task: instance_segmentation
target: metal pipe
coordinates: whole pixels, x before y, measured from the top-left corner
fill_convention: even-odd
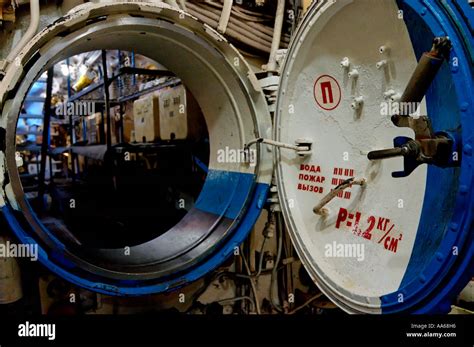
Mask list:
[[[76,169],[76,162],[75,158],[77,157],[75,153],[73,152],[72,148],[76,141],[75,136],[74,126],[73,115],[69,114],[69,134],[71,143],[70,144],[69,154],[71,159],[71,177],[73,182],[75,182],[77,170]],[[71,90],[70,75],[70,59],[68,58],[67,57],[66,61],[68,72],[67,86],[68,90],[68,97],[67,102],[69,102],[69,98],[70,100],[72,94]]]
[[[44,115],[41,151],[40,168],[38,180],[38,202],[40,207],[44,209],[44,204],[43,197],[45,193],[46,187],[45,181],[46,165],[46,158],[48,154],[49,146],[50,129],[51,109],[52,87],[53,83],[54,67],[48,69],[47,73],[46,96],[43,113]],[[50,169],[50,178],[53,173]]]
[[[224,5],[222,10],[221,15],[217,29],[220,33],[224,34],[227,28],[230,19],[232,8],[233,0],[224,0]]]
[[[13,49],[11,50],[6,59],[8,62],[12,62],[19,54],[23,48],[33,37],[36,33],[39,27],[40,9],[39,0],[30,0],[30,24],[27,30],[21,39]]]
[[[165,3],[169,5],[173,8],[177,9],[181,9],[180,8],[177,2],[175,1],[177,0],[165,0]]]
[[[278,292],[278,266],[280,262],[281,258],[282,251],[283,245],[283,239],[284,227],[281,214],[277,214],[277,226],[276,230],[278,234],[277,253],[276,259],[274,265],[271,275],[270,294],[270,301],[273,307],[279,312],[283,312],[283,309],[279,303]],[[273,297],[276,293],[277,298]]]
[[[111,131],[111,127],[110,104],[110,100],[109,89],[110,85],[108,76],[107,65],[107,54],[105,50],[102,50],[102,57],[103,77],[104,99],[105,104],[104,104],[106,120],[106,127],[107,125],[106,133],[107,131],[106,138],[107,150],[110,150],[112,145],[111,138],[112,134]]]
[[[367,156],[369,160],[377,160],[391,158],[402,156],[403,156],[409,153],[409,152],[408,148],[404,147],[395,147],[397,148],[386,149],[374,151],[369,152]]]
[[[244,266],[249,277],[249,280],[253,294],[255,302],[255,305],[256,313],[261,316],[260,303],[256,286],[254,279],[251,276],[251,272],[244,254],[243,253],[242,248],[241,251],[241,256],[243,263]]]
[[[448,59],[452,45],[449,37],[436,37],[433,41],[433,45],[431,51],[423,54],[402,95],[400,100],[400,104],[407,103],[414,103],[417,109],[438,73],[444,61]],[[406,111],[414,111],[416,110],[406,110],[401,109],[400,116],[407,116],[411,115]]]
[[[282,32],[284,16],[285,6],[285,0],[278,0],[278,2],[274,28],[273,39],[271,47],[270,56],[267,66],[267,71],[276,71],[276,53],[280,46]]]
[[[185,11],[187,10],[186,5],[186,1],[184,0],[179,0],[179,4],[182,10]]]

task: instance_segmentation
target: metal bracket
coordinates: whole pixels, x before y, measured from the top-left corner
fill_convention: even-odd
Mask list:
[[[270,205],[270,211],[273,212],[281,212],[280,199],[279,201],[278,189],[276,185],[272,185],[270,188],[270,192],[267,201]]]

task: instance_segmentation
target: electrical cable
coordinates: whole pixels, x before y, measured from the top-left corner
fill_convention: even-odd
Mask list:
[[[274,267],[271,274],[270,297],[270,301],[273,307],[279,312],[283,312],[283,310],[279,303],[275,302],[274,293],[274,288],[278,286],[277,282],[278,266],[281,258],[283,239],[283,227],[280,213],[275,217],[277,217],[277,225],[276,232],[278,233],[278,237],[277,256]]]
[[[232,298],[224,299],[213,302],[213,303],[217,303],[225,305],[227,303],[232,303],[238,301],[248,300],[252,304],[255,309],[256,307],[256,305],[254,301],[251,297],[247,296],[240,296],[242,297],[238,297]]]
[[[275,37],[273,28],[262,24],[263,22],[256,17],[254,18],[249,17],[244,20],[243,15],[238,13],[238,8],[234,9],[235,5],[232,9],[231,16],[227,23],[225,31],[226,36],[241,42],[246,45],[266,53],[271,53],[271,48],[274,43]],[[213,3],[205,2],[207,3],[188,2],[187,7],[188,12],[212,27],[219,28],[220,23],[222,28],[222,15],[223,7]],[[281,40],[280,44],[282,48],[287,48],[290,40],[289,35],[280,35]]]
[[[227,28],[226,33],[227,36],[234,39],[239,41],[249,46],[264,52],[266,53],[270,53],[270,46],[264,45],[257,42],[252,38],[249,38],[230,28]],[[216,27],[218,22],[208,17],[197,10],[192,9],[190,4],[188,4],[188,12],[200,20],[204,22],[212,27]]]
[[[261,315],[261,311],[259,305],[259,301],[255,283],[253,278],[249,278],[250,283],[252,291],[253,291],[254,299],[256,304],[255,307],[258,315]],[[245,268],[249,276],[251,276],[250,268],[249,267],[247,261],[243,255],[242,250],[241,251],[241,257]]]
[[[250,28],[246,28],[245,25],[241,22],[237,25],[235,21],[231,19],[227,25],[226,30],[229,36],[233,37],[236,35],[238,37],[244,37],[250,40],[255,40],[255,42],[265,46],[271,47],[271,40],[267,39],[257,36]],[[189,4],[188,8],[191,14],[195,11],[208,18],[213,21],[213,27],[218,27],[220,19],[219,14],[213,12],[209,9],[207,9],[202,6],[198,6]]]
[[[264,247],[267,239],[268,238],[264,237],[260,250],[259,257],[259,262],[257,270],[258,271],[250,276],[258,278],[260,275],[262,271],[263,265],[263,253]]]
[[[287,313],[288,315],[292,315],[299,311],[307,306],[315,300],[319,298],[324,294],[320,293],[316,295],[309,299],[303,304],[298,307]]]

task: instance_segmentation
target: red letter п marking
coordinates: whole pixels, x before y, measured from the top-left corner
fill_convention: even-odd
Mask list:
[[[314,84],[313,91],[314,98],[316,102],[317,106],[326,111],[330,111],[336,109],[339,105],[342,96],[340,87],[338,81],[333,77],[329,75],[320,75],[316,80]]]
[[[332,89],[330,81],[325,81],[320,84],[321,86],[321,90],[324,104],[332,103],[334,102]],[[328,99],[328,95],[329,97],[329,102]]]

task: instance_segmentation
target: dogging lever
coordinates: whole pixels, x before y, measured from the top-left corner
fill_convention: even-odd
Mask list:
[[[443,167],[459,165],[458,161],[452,161],[452,154],[456,145],[456,133],[452,136],[446,132],[434,132],[428,116],[412,117],[409,113],[414,111],[412,107],[403,107],[407,104],[416,105],[416,111],[440,69],[444,61],[448,59],[452,45],[449,37],[436,37],[433,41],[433,45],[430,52],[424,53],[410,79],[399,101],[398,112],[391,117],[392,123],[398,127],[409,127],[415,132],[415,139],[404,137],[398,137],[393,140],[395,148],[370,151],[367,156],[369,160],[379,160],[404,156],[404,170],[392,173],[392,177],[406,177],[421,164],[428,163]]]

